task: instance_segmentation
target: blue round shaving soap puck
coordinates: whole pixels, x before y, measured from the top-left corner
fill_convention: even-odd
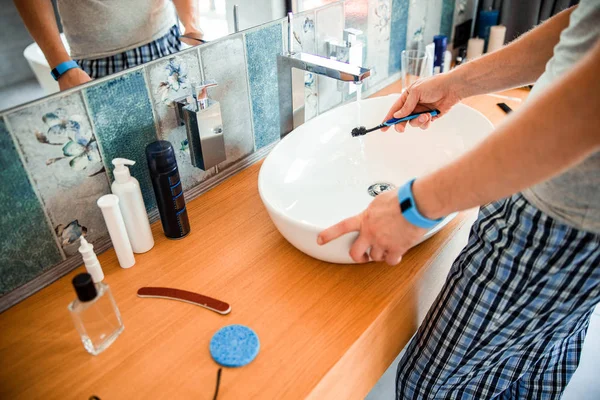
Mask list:
[[[210,353],[214,360],[219,364],[226,367],[240,367],[248,364],[255,359],[259,352],[260,344],[258,337],[252,329],[242,325],[231,325],[222,328],[216,332],[210,342]]]

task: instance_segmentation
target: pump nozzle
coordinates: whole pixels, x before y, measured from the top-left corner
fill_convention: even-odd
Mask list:
[[[115,167],[113,171],[116,181],[120,183],[124,183],[128,181],[131,175],[128,167],[126,166],[131,166],[135,165],[135,161],[123,158],[116,158],[111,161]]]

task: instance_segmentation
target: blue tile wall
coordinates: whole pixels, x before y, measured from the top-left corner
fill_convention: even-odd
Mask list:
[[[280,125],[277,74],[277,64],[276,55],[282,53],[283,49],[282,27],[280,22],[245,34],[250,93],[255,144],[257,150],[278,140],[280,136]]]
[[[112,159],[118,157],[127,158],[136,161],[136,165],[130,168],[133,176],[139,181],[147,211],[156,208],[156,203],[148,170],[145,154],[146,145],[157,140],[157,136],[151,103],[149,98],[145,80],[141,69],[90,87],[83,91],[88,103],[90,116],[97,136],[100,143],[104,163],[112,180]]]
[[[391,75],[401,70],[401,52],[406,48],[408,20],[409,0],[393,0],[392,5],[390,42],[389,73]]]
[[[0,230],[2,234],[0,238],[0,296],[29,281],[54,264],[62,260],[62,256],[58,248],[51,229],[48,225],[42,206],[33,190],[14,144],[6,127],[4,119],[0,117],[0,180],[2,184],[0,188]]]
[[[442,13],[440,29],[440,34],[447,36],[449,41],[452,35],[453,20],[455,4],[455,0],[443,0],[442,9]]]

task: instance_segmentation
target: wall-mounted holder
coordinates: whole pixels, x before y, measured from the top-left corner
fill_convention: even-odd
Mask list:
[[[192,84],[192,92],[191,96],[175,99],[175,111],[178,124],[185,125],[187,134],[192,165],[205,171],[226,160],[225,147],[220,103],[209,98],[207,89],[218,85],[213,81],[207,81],[197,84]]]

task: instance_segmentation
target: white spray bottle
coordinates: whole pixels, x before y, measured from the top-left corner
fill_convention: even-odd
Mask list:
[[[131,246],[134,253],[144,253],[150,250],[154,246],[154,242],[148,218],[139,183],[135,178],[131,176],[128,166],[134,165],[136,161],[120,158],[116,158],[111,161],[115,167],[114,172],[115,180],[112,184],[111,188],[113,193],[119,198],[119,205]]]
[[[82,255],[86,270],[91,276],[94,283],[98,283],[104,280],[104,274],[100,264],[94,251],[93,250],[93,245],[86,241],[83,235],[80,238],[80,246],[78,250]]]

